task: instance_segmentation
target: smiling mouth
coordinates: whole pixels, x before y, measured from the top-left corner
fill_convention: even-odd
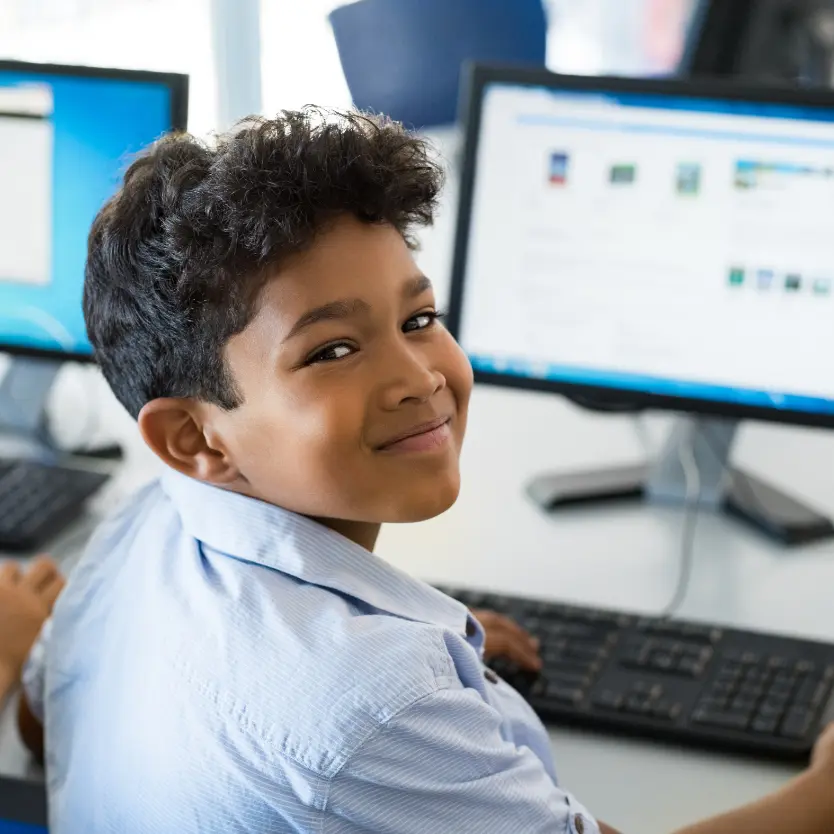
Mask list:
[[[426,452],[442,447],[451,437],[450,423],[452,418],[444,417],[417,426],[385,443],[378,447],[378,451],[387,452]]]

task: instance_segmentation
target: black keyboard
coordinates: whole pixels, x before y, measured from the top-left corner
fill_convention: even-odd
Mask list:
[[[487,608],[510,616],[540,639],[544,671],[532,675],[503,660],[491,663],[492,669],[519,690],[546,723],[585,727],[708,748],[717,748],[782,760],[807,760],[821,727],[834,717],[832,690],[834,679],[834,645],[690,622],[642,617],[622,613],[499,595],[440,588],[472,609]]]
[[[108,476],[101,473],[22,460],[0,460],[0,551],[33,551],[45,544],[78,516],[85,501],[107,480]]]

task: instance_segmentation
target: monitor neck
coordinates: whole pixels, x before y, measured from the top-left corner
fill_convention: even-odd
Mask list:
[[[46,406],[53,385],[61,367],[61,361],[35,358],[14,357],[0,383],[0,439],[4,448],[10,444],[43,450],[54,448],[46,418]]]
[[[708,418],[689,416],[678,419],[667,441],[649,473],[646,484],[646,492],[652,499],[662,502],[696,501],[703,506],[718,508],[725,499],[729,485],[729,459],[738,424],[734,419]]]

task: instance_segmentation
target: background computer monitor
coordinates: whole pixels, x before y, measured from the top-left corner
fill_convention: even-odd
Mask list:
[[[829,0],[698,0],[695,4],[679,69],[681,74],[699,77],[709,76],[726,77],[775,84],[794,84],[830,87],[834,81],[834,4]]]
[[[559,77],[548,73],[478,68],[471,93],[451,305],[451,325],[482,382],[558,391],[592,400],[834,427],[834,236],[830,233],[834,196],[834,92],[750,89],[694,82]]]
[[[479,382],[562,393],[585,405],[613,409],[664,409],[735,420],[749,418],[834,427],[834,238],[830,231],[834,199],[834,91],[746,88],[715,82],[564,77],[536,70],[478,67],[472,72],[465,112],[467,128],[450,307],[450,326],[471,361]],[[713,457],[728,455],[731,432],[713,435]]]
[[[41,782],[5,777],[0,777],[0,834],[47,834],[47,801],[45,785]]]
[[[114,192],[132,156],[171,129],[185,129],[187,109],[187,75],[31,64],[0,61],[0,351],[61,359],[91,359],[91,347],[87,340],[81,304],[87,236],[96,212]]]

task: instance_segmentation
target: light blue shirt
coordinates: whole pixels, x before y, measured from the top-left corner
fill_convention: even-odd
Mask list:
[[[484,634],[462,605],[317,523],[281,509],[167,472],[161,481],[146,488],[99,530],[71,579],[28,662],[24,683],[34,711],[45,716],[51,834],[290,834],[440,834],[595,834],[599,830],[587,811],[558,784],[545,729],[521,697],[505,683],[486,678],[481,656]]]

